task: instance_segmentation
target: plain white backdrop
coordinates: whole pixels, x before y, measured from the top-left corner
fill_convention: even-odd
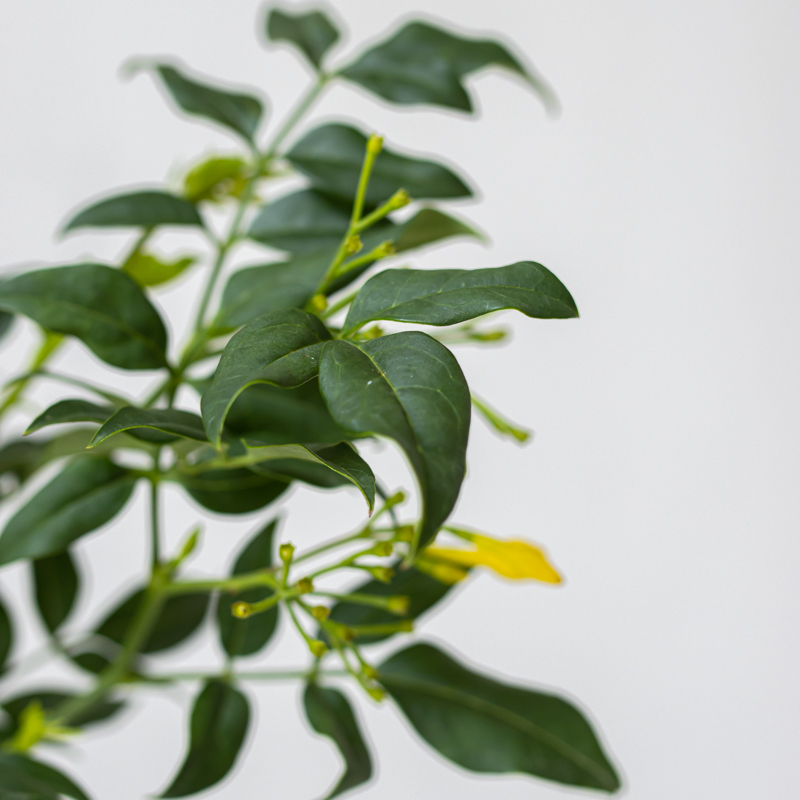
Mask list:
[[[582,311],[581,320],[542,322],[505,314],[515,339],[504,348],[465,348],[458,353],[474,390],[537,433],[526,449],[498,440],[477,420],[470,446],[470,470],[454,520],[502,536],[523,536],[543,544],[567,578],[565,586],[517,585],[480,575],[419,629],[418,637],[441,640],[465,659],[498,676],[564,691],[587,708],[624,775],[626,796],[640,800],[793,800],[797,795],[796,761],[800,735],[798,614],[798,311],[800,272],[797,256],[800,8],[791,2],[582,0],[365,3],[341,0],[334,9],[351,31],[334,62],[416,12],[454,21],[461,30],[498,34],[515,42],[556,87],[565,111],[553,122],[520,82],[492,72],[470,81],[481,118],[388,107],[351,88],[335,87],[311,118],[356,117],[395,146],[445,157],[467,172],[481,196],[452,207],[491,235],[492,245],[461,244],[428,252],[414,263],[434,267],[498,266],[527,258],[543,262],[566,282]],[[121,82],[119,67],[130,55],[173,54],[201,73],[257,89],[269,97],[271,123],[283,115],[310,77],[290,51],[259,44],[264,8],[257,1],[149,0],[126,2],[6,2],[0,68],[0,262],[5,272],[24,264],[68,263],[87,256],[114,261],[129,243],[121,234],[54,236],[69,212],[96,195],[132,185],[157,185],[203,154],[236,146],[226,134],[174,115],[147,75]],[[123,718],[45,756],[68,768],[98,800],[131,800],[161,791],[182,753],[193,687],[143,692]],[[284,684],[253,687],[259,711],[237,774],[208,795],[223,798],[310,798],[323,795],[340,767],[332,747],[311,734],[299,713],[298,686]],[[519,777],[476,777],[455,769],[421,743],[398,713],[359,699],[359,716],[377,752],[379,779],[359,795],[368,798],[578,798],[585,793]],[[87,625],[145,574],[144,499],[139,493],[123,519],[80,543],[80,564],[93,569],[70,630]],[[358,524],[364,514],[357,493],[296,490],[282,503],[285,536],[304,545]],[[197,574],[217,574],[228,568],[229,554],[261,517],[209,521],[202,553],[192,565]],[[183,334],[202,273],[160,291],[156,301],[173,319],[173,345]],[[0,379],[21,371],[33,344],[32,328],[19,323],[0,354]],[[201,514],[175,490],[168,496],[167,535],[173,547]],[[389,486],[413,486],[401,457],[387,444],[369,455]],[[302,663],[303,650],[284,626],[279,641],[254,663],[273,666]],[[220,654],[212,642],[187,646],[165,661],[166,666],[219,664]],[[48,667],[17,679],[16,686],[81,685],[80,674]],[[26,575],[14,566],[0,572],[1,592],[21,610],[29,602]],[[77,343],[59,357],[59,369],[83,376],[100,363]],[[33,652],[44,639],[34,615],[22,611],[19,653]],[[9,434],[62,392],[42,385],[38,399],[10,420]],[[199,249],[203,241],[190,235],[162,239],[163,252]],[[119,371],[103,367],[105,383],[127,390],[139,384]],[[265,256],[243,250],[240,263]]]

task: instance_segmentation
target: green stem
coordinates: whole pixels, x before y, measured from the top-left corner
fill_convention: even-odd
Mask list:
[[[303,98],[302,97],[275,135],[265,151],[265,160],[270,160],[275,157],[280,146],[294,128],[310,109],[330,80],[330,75],[320,74],[315,82]]]
[[[150,500],[151,522],[151,568],[152,574],[155,574],[161,563],[160,530],[159,505],[159,484],[157,480],[152,480],[150,484],[151,488]],[[160,453],[160,447],[155,456],[155,468],[158,469],[158,465]]]
[[[100,388],[89,383],[66,375],[39,368],[35,371],[29,372],[14,379],[6,384],[7,386],[24,381],[29,381],[35,378],[44,378],[81,388],[91,392],[113,404],[121,406],[125,405],[129,405],[133,402],[129,399]]]
[[[320,318],[324,320],[332,316],[337,312],[352,303],[361,289],[357,289],[335,303],[319,314]]]
[[[230,578],[193,581],[186,581],[172,582],[165,588],[165,592],[172,594],[183,594],[216,590],[235,593],[251,588],[263,586],[278,589],[279,583],[272,574],[279,568],[272,568],[268,570],[260,570],[235,576]]]
[[[315,670],[276,670],[232,672],[231,677],[236,680],[306,680]],[[189,672],[185,673],[164,674],[149,676],[143,676],[140,681],[146,683],[168,683],[178,681],[202,681],[209,680],[219,677],[217,673]],[[326,677],[346,677],[349,673],[343,669],[332,669],[330,670],[318,671],[314,674]]]
[[[19,379],[15,386],[5,399],[0,406],[0,418],[6,414],[20,399],[30,380],[38,371],[53,355],[63,341],[63,337],[42,329],[43,338],[30,364],[27,376]]]

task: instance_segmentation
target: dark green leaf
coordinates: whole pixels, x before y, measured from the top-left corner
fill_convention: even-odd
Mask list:
[[[0,311],[0,340],[9,332],[14,320],[14,316],[8,312]]]
[[[89,447],[95,447],[112,436],[127,431],[134,431],[140,434],[147,433],[147,440],[161,443],[175,440],[178,436],[199,441],[207,441],[202,421],[198,415],[190,412],[174,409],[142,409],[131,406],[125,406],[108,418],[92,439]]]
[[[320,69],[324,55],[339,38],[339,32],[326,15],[319,11],[314,11],[294,15],[276,8],[270,11],[267,21],[267,37],[275,41],[289,41],[302,51],[315,68]]]
[[[251,512],[262,508],[277,499],[289,487],[289,478],[277,479],[244,469],[223,469],[204,472],[200,474],[190,474],[182,473],[177,476],[181,484],[195,501],[204,507],[212,511],[225,514],[238,514]]]
[[[320,363],[320,388],[333,417],[343,427],[358,432],[386,436],[395,440],[406,453],[419,481],[423,503],[423,513],[412,551],[416,551],[430,542],[455,505],[465,473],[471,404],[468,386],[458,363],[448,349],[427,335],[419,332],[406,332],[387,336],[359,345],[340,340],[326,344]]]
[[[39,690],[22,694],[3,702],[2,708],[9,716],[2,726],[2,736],[7,738],[13,736],[19,727],[21,713],[33,702],[39,702],[45,712],[53,711],[67,701],[76,698],[78,694],[62,691]],[[120,701],[110,701],[100,699],[78,715],[70,719],[70,726],[78,728],[107,720],[125,707],[125,703]]]
[[[63,795],[79,800],[89,800],[86,794],[73,782],[59,771],[41,762],[20,754],[0,752],[0,797],[4,800],[56,800]]]
[[[60,552],[75,540],[105,524],[120,512],[131,495],[136,479],[130,472],[103,458],[85,457],[72,461],[11,518],[0,536],[0,565],[22,558],[37,558]]]
[[[14,637],[14,632],[11,618],[7,610],[5,605],[0,597],[0,675],[4,670],[5,666],[13,645]]]
[[[477,231],[461,221],[432,208],[422,208],[411,218],[386,238],[393,241],[395,249],[398,253],[415,249],[449,238],[463,236],[482,238]]]
[[[160,797],[181,797],[201,791],[217,783],[224,778],[231,769],[243,744],[249,721],[249,705],[245,696],[228,683],[218,680],[208,681],[195,702],[191,718],[189,749],[182,767],[170,786]]]
[[[422,737],[444,756],[470,771],[496,773],[521,772],[566,784],[594,788],[612,792],[620,787],[619,780],[584,716],[570,704],[555,696],[498,682],[470,671],[431,645],[416,644],[391,656],[379,669],[381,682]]]
[[[549,110],[557,110],[558,104],[552,91],[543,79],[524,67],[504,46],[495,41],[463,38],[423,22],[410,22],[392,37],[365,52],[353,63],[340,72],[342,76],[392,102],[402,104],[435,104],[468,112],[472,112],[472,103],[463,83],[464,78],[474,72],[489,66],[497,66],[515,73],[527,81]]]
[[[43,621],[50,632],[54,633],[67,618],[73,609],[79,589],[79,576],[69,551],[65,551],[33,560],[32,566],[37,607]]]
[[[245,656],[258,652],[268,643],[275,631],[278,619],[278,607],[276,606],[246,619],[236,619],[230,611],[234,602],[242,601],[250,603],[258,602],[272,595],[272,590],[267,587],[259,587],[235,594],[223,593],[219,595],[216,612],[221,643],[227,654],[232,657]],[[241,551],[230,574],[234,576],[272,567],[273,539],[277,520],[273,520],[257,533]]]
[[[314,683],[308,683],[304,693],[304,706],[309,721],[316,732],[333,740],[345,762],[345,772],[324,800],[329,800],[369,780],[372,774],[372,765],[370,756],[349,702],[342,693],[334,689],[321,687]]]
[[[93,674],[98,675],[108,668],[112,664],[112,660],[105,655],[95,650],[89,649],[71,653],[70,658],[74,664],[84,670]]]
[[[454,587],[436,580],[413,567],[402,570],[398,564],[394,564],[395,573],[389,584],[372,579],[359,586],[352,589],[352,593],[372,595],[381,597],[398,596],[407,596],[410,602],[407,615],[396,615],[387,610],[367,605],[354,603],[343,600],[336,603],[331,609],[330,620],[352,627],[364,625],[385,625],[395,623],[403,619],[414,620],[443,599]],[[358,637],[357,644],[364,645],[385,640],[394,634],[375,634]]]
[[[250,95],[230,92],[200,83],[183,75],[175,67],[163,64],[155,67],[169,92],[179,107],[189,114],[200,116],[220,124],[238,133],[249,143],[253,143],[263,112],[263,106],[260,100]]]
[[[454,324],[501,309],[517,309],[529,317],[548,318],[574,318],[579,314],[573,299],[561,282],[546,268],[534,262],[520,262],[506,267],[470,270],[386,270],[368,280],[350,307],[345,324],[345,331],[351,332],[372,320],[384,319],[441,326]]]
[[[361,132],[345,124],[331,123],[315,128],[293,146],[286,156],[296,168],[310,177],[315,187],[349,202],[355,197],[365,152],[367,137]],[[464,197],[471,196],[472,192],[460,178],[449,169],[435,162],[407,157],[384,148],[375,160],[366,196],[367,205],[376,205],[390,198],[397,190],[404,188],[414,199]]]
[[[183,642],[198,630],[204,620],[209,602],[209,595],[205,593],[170,595],[163,604],[147,639],[140,649],[141,653],[155,653],[171,648]],[[96,633],[105,637],[118,644],[122,643],[144,599],[145,590],[137,590],[118,605],[97,627]]]
[[[112,405],[100,405],[81,399],[66,399],[58,402],[48,408],[33,421],[24,432],[26,436],[49,425],[66,423],[83,422],[91,422],[104,423],[116,410]]]
[[[211,385],[203,395],[201,404],[203,419],[210,441],[218,445],[221,439],[225,418],[230,407],[242,391],[255,383],[268,383],[289,388],[300,385],[316,376],[320,349],[324,341],[330,339],[330,334],[319,318],[298,309],[288,309],[262,315],[237,333],[225,347]]]
[[[139,191],[104,199],[79,212],[64,226],[64,233],[81,227],[142,227],[147,228],[162,225],[183,225],[202,226],[203,222],[194,204],[181,197],[161,191]]]
[[[26,315],[50,331],[77,336],[99,357],[111,365],[129,369],[158,369],[166,366],[167,333],[159,314],[132,279],[118,270],[100,264],[81,264],[31,271],[0,283],[0,308]]]
[[[197,259],[193,257],[186,257],[173,261],[168,261],[150,254],[142,253],[137,251],[122,265],[122,271],[129,276],[141,287],[152,287],[159,286],[174,279],[195,263]]]

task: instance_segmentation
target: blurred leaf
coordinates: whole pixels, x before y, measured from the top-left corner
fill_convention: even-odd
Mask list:
[[[506,267],[468,270],[385,270],[368,280],[350,307],[345,324],[345,331],[350,332],[373,320],[385,319],[434,325],[451,325],[501,309],[517,309],[529,317],[548,318],[563,318],[576,317],[578,313],[573,299],[561,282],[546,268],[533,262],[520,262]]]
[[[260,100],[250,95],[230,92],[188,78],[173,66],[161,64],[155,65],[155,69],[172,97],[179,107],[188,114],[200,116],[224,126],[238,133],[249,143],[253,144],[263,112],[263,106]]]
[[[9,520],[0,536],[0,565],[22,558],[37,558],[60,552],[78,538],[104,525],[120,512],[132,493],[137,478],[129,471],[104,458],[86,457],[70,461],[59,474],[36,494]]]
[[[360,731],[350,704],[342,693],[334,689],[321,687],[314,683],[308,683],[304,693],[304,707],[309,721],[316,732],[332,739],[344,759],[345,771],[330,793],[326,795],[325,800],[329,800],[369,780],[372,775],[372,765],[370,755]]]
[[[421,209],[412,217],[400,226],[397,231],[388,237],[394,244],[395,250],[399,253],[419,248],[448,238],[466,236],[482,239],[481,234],[467,224],[436,209],[427,207]]]
[[[81,399],[67,399],[55,403],[34,419],[25,431],[26,436],[45,427],[55,424],[82,422],[92,422],[103,423],[116,411],[115,407],[110,405],[100,405]]]
[[[286,157],[294,166],[309,177],[317,189],[351,202],[355,196],[366,148],[367,137],[355,128],[339,123],[329,123],[314,129],[293,146]],[[462,180],[448,168],[434,162],[407,157],[384,148],[375,160],[366,195],[367,205],[376,205],[386,200],[403,187],[414,199],[467,197],[473,194]]]
[[[5,738],[11,738],[18,729],[20,722],[20,716],[32,702],[39,702],[44,712],[53,711],[67,701],[79,697],[77,693],[66,692],[58,690],[39,690],[25,693],[3,701],[2,708],[9,716],[0,727],[0,734]],[[79,728],[96,723],[103,722],[125,708],[126,704],[121,701],[110,701],[101,699],[96,702],[70,721],[70,727]]]
[[[218,599],[216,613],[221,643],[226,653],[231,657],[252,655],[264,648],[275,632],[278,619],[278,606],[271,608],[245,619],[236,619],[230,610],[234,602],[256,603],[272,595],[272,590],[267,587],[259,587],[234,594],[221,592]],[[231,573],[234,576],[271,567],[273,562],[273,541],[277,520],[272,520],[250,539],[238,556]]]
[[[558,102],[551,89],[542,78],[527,69],[502,45],[495,41],[460,37],[435,26],[421,22],[412,22],[407,24],[392,37],[365,52],[352,64],[340,71],[340,75],[392,102],[400,104],[434,104],[468,112],[473,110],[472,103],[462,80],[470,74],[489,66],[497,66],[517,74],[528,83],[549,111],[557,110]]]
[[[112,662],[107,656],[92,649],[85,649],[78,652],[71,652],[70,657],[71,661],[77,666],[82,669],[93,674],[98,675],[111,666]]]
[[[203,419],[210,441],[215,444],[219,444],[227,411],[242,391],[255,383],[268,383],[289,388],[300,385],[316,376],[322,342],[330,339],[330,334],[319,318],[299,309],[286,309],[261,316],[238,332],[226,345],[211,384],[203,395],[201,404]]]
[[[209,201],[216,202],[227,196],[239,197],[246,181],[247,166],[245,161],[236,155],[232,157],[211,157],[193,167],[184,177],[183,192],[185,197],[192,202]]]
[[[0,283],[0,308],[26,315],[50,331],[76,336],[84,342],[97,356],[111,365],[129,369],[159,369],[166,366],[167,333],[159,314],[132,279],[118,270],[99,264],[80,264],[27,272]]]
[[[407,455],[419,481],[422,497],[423,513],[410,556],[431,541],[455,504],[465,472],[471,406],[468,386],[458,363],[449,350],[432,338],[420,332],[405,332],[382,337],[359,345],[340,340],[326,344],[320,363],[320,388],[333,417],[343,427],[358,432],[386,436],[396,441]]]
[[[248,469],[227,470],[223,469],[194,474],[179,473],[176,478],[195,501],[207,509],[218,513],[229,514],[248,513],[262,508],[276,500],[289,487],[289,480],[260,475]]]
[[[11,652],[14,640],[14,631],[11,618],[1,597],[0,600],[0,676],[5,670],[6,663]]]
[[[73,609],[79,591],[79,576],[69,551],[65,551],[33,560],[32,565],[36,603],[40,615],[49,632],[54,633],[67,618]]]
[[[146,654],[163,651],[182,643],[197,631],[204,621],[209,602],[209,595],[205,593],[170,595],[163,604],[149,635],[139,651]],[[96,633],[118,644],[122,644],[144,598],[145,590],[140,588],[122,601],[96,628]]]
[[[613,792],[621,786],[618,778],[584,716],[570,704],[555,696],[498,682],[470,671],[433,646],[426,644],[416,644],[393,655],[381,665],[379,679],[423,739],[448,759],[469,770],[492,773],[525,773],[570,785],[587,787]]]
[[[315,68],[320,69],[324,55],[339,39],[339,32],[327,16],[318,10],[294,15],[273,7],[267,18],[267,37],[274,41],[288,41],[302,51]]]
[[[193,413],[176,409],[143,409],[131,406],[126,406],[116,411],[102,426],[93,437],[89,447],[95,447],[114,435],[127,431],[136,432],[140,434],[147,433],[147,440],[160,443],[174,441],[177,436],[199,441],[207,441],[202,422],[199,416]]]
[[[212,680],[207,682],[195,702],[191,718],[189,749],[180,771],[162,797],[181,797],[201,791],[217,783],[224,778],[233,766],[244,741],[249,722],[249,705],[245,696],[229,684],[219,680]]]
[[[529,440],[532,434],[530,430],[522,428],[501,415],[497,410],[491,407],[483,401],[473,395],[472,400],[473,405],[488,424],[497,431],[500,435],[514,438],[518,442],[523,444]]]
[[[73,782],[59,771],[41,762],[19,754],[0,752],[0,799],[5,800],[57,800],[63,795],[79,800],[89,800],[86,794]]]
[[[194,204],[178,196],[160,191],[150,190],[128,193],[101,200],[76,214],[64,227],[64,233],[82,227],[140,227],[147,228],[163,225],[183,225],[202,226],[203,222]]]
[[[0,341],[9,332],[14,321],[14,316],[8,312],[0,311]]]
[[[197,262],[196,257],[186,257],[173,261],[166,261],[149,254],[142,253],[137,251],[131,255],[122,267],[122,271],[129,276],[141,287],[153,287],[161,285],[176,278],[188,268]]]

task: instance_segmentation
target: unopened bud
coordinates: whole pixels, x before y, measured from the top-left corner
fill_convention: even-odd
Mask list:
[[[390,583],[395,574],[394,569],[383,567],[375,567],[370,569],[371,574],[379,581],[385,583]]]
[[[409,620],[403,620],[397,623],[397,630],[400,632],[412,632],[414,629],[414,625],[413,620],[407,619]]]
[[[310,578],[306,577],[299,580],[296,585],[297,589],[302,593],[308,593],[314,591],[314,586],[313,582]]]
[[[366,147],[367,152],[372,155],[376,155],[381,152],[383,143],[383,137],[372,132],[367,142]]]
[[[412,542],[414,537],[414,525],[404,525],[397,528],[395,533],[395,537],[398,541],[407,542]]]
[[[239,619],[245,619],[252,615],[253,612],[251,604],[243,601],[239,601],[232,604],[231,608],[231,612],[233,616]]]
[[[370,687],[366,690],[372,698],[378,702],[382,702],[386,695],[385,691],[377,687]]]
[[[326,653],[328,649],[325,643],[320,640],[309,640],[308,645],[311,652],[316,658],[320,658]]]
[[[411,202],[411,198],[405,189],[400,189],[391,197],[388,203],[393,209],[398,209],[407,205]]]
[[[363,247],[363,243],[358,235],[351,235],[347,240],[345,246],[347,250],[350,254],[354,254],[359,252]]]
[[[362,672],[364,676],[371,680],[377,680],[379,676],[378,672],[375,668],[368,664],[364,663],[362,666]]]
[[[295,548],[293,544],[289,543],[285,543],[280,545],[279,550],[279,556],[281,560],[285,563],[291,562]]]
[[[327,619],[330,613],[330,610],[327,606],[319,605],[314,607],[310,610],[312,614],[316,620],[321,622]]]
[[[390,612],[399,616],[403,616],[408,613],[410,604],[410,598],[407,596],[393,596],[388,598],[387,604],[387,608]]]
[[[385,557],[391,555],[393,551],[393,547],[391,542],[386,541],[384,542],[378,542],[371,550],[371,554],[381,557]]]
[[[388,509],[395,506],[400,504],[405,501],[406,497],[404,491],[398,491],[385,500],[385,507]]]
[[[396,254],[396,249],[394,245],[391,241],[386,241],[375,248],[372,255],[377,259],[387,257]]]
[[[315,294],[309,302],[309,306],[310,310],[316,313],[322,312],[327,308],[328,304],[326,296],[322,294]]]

